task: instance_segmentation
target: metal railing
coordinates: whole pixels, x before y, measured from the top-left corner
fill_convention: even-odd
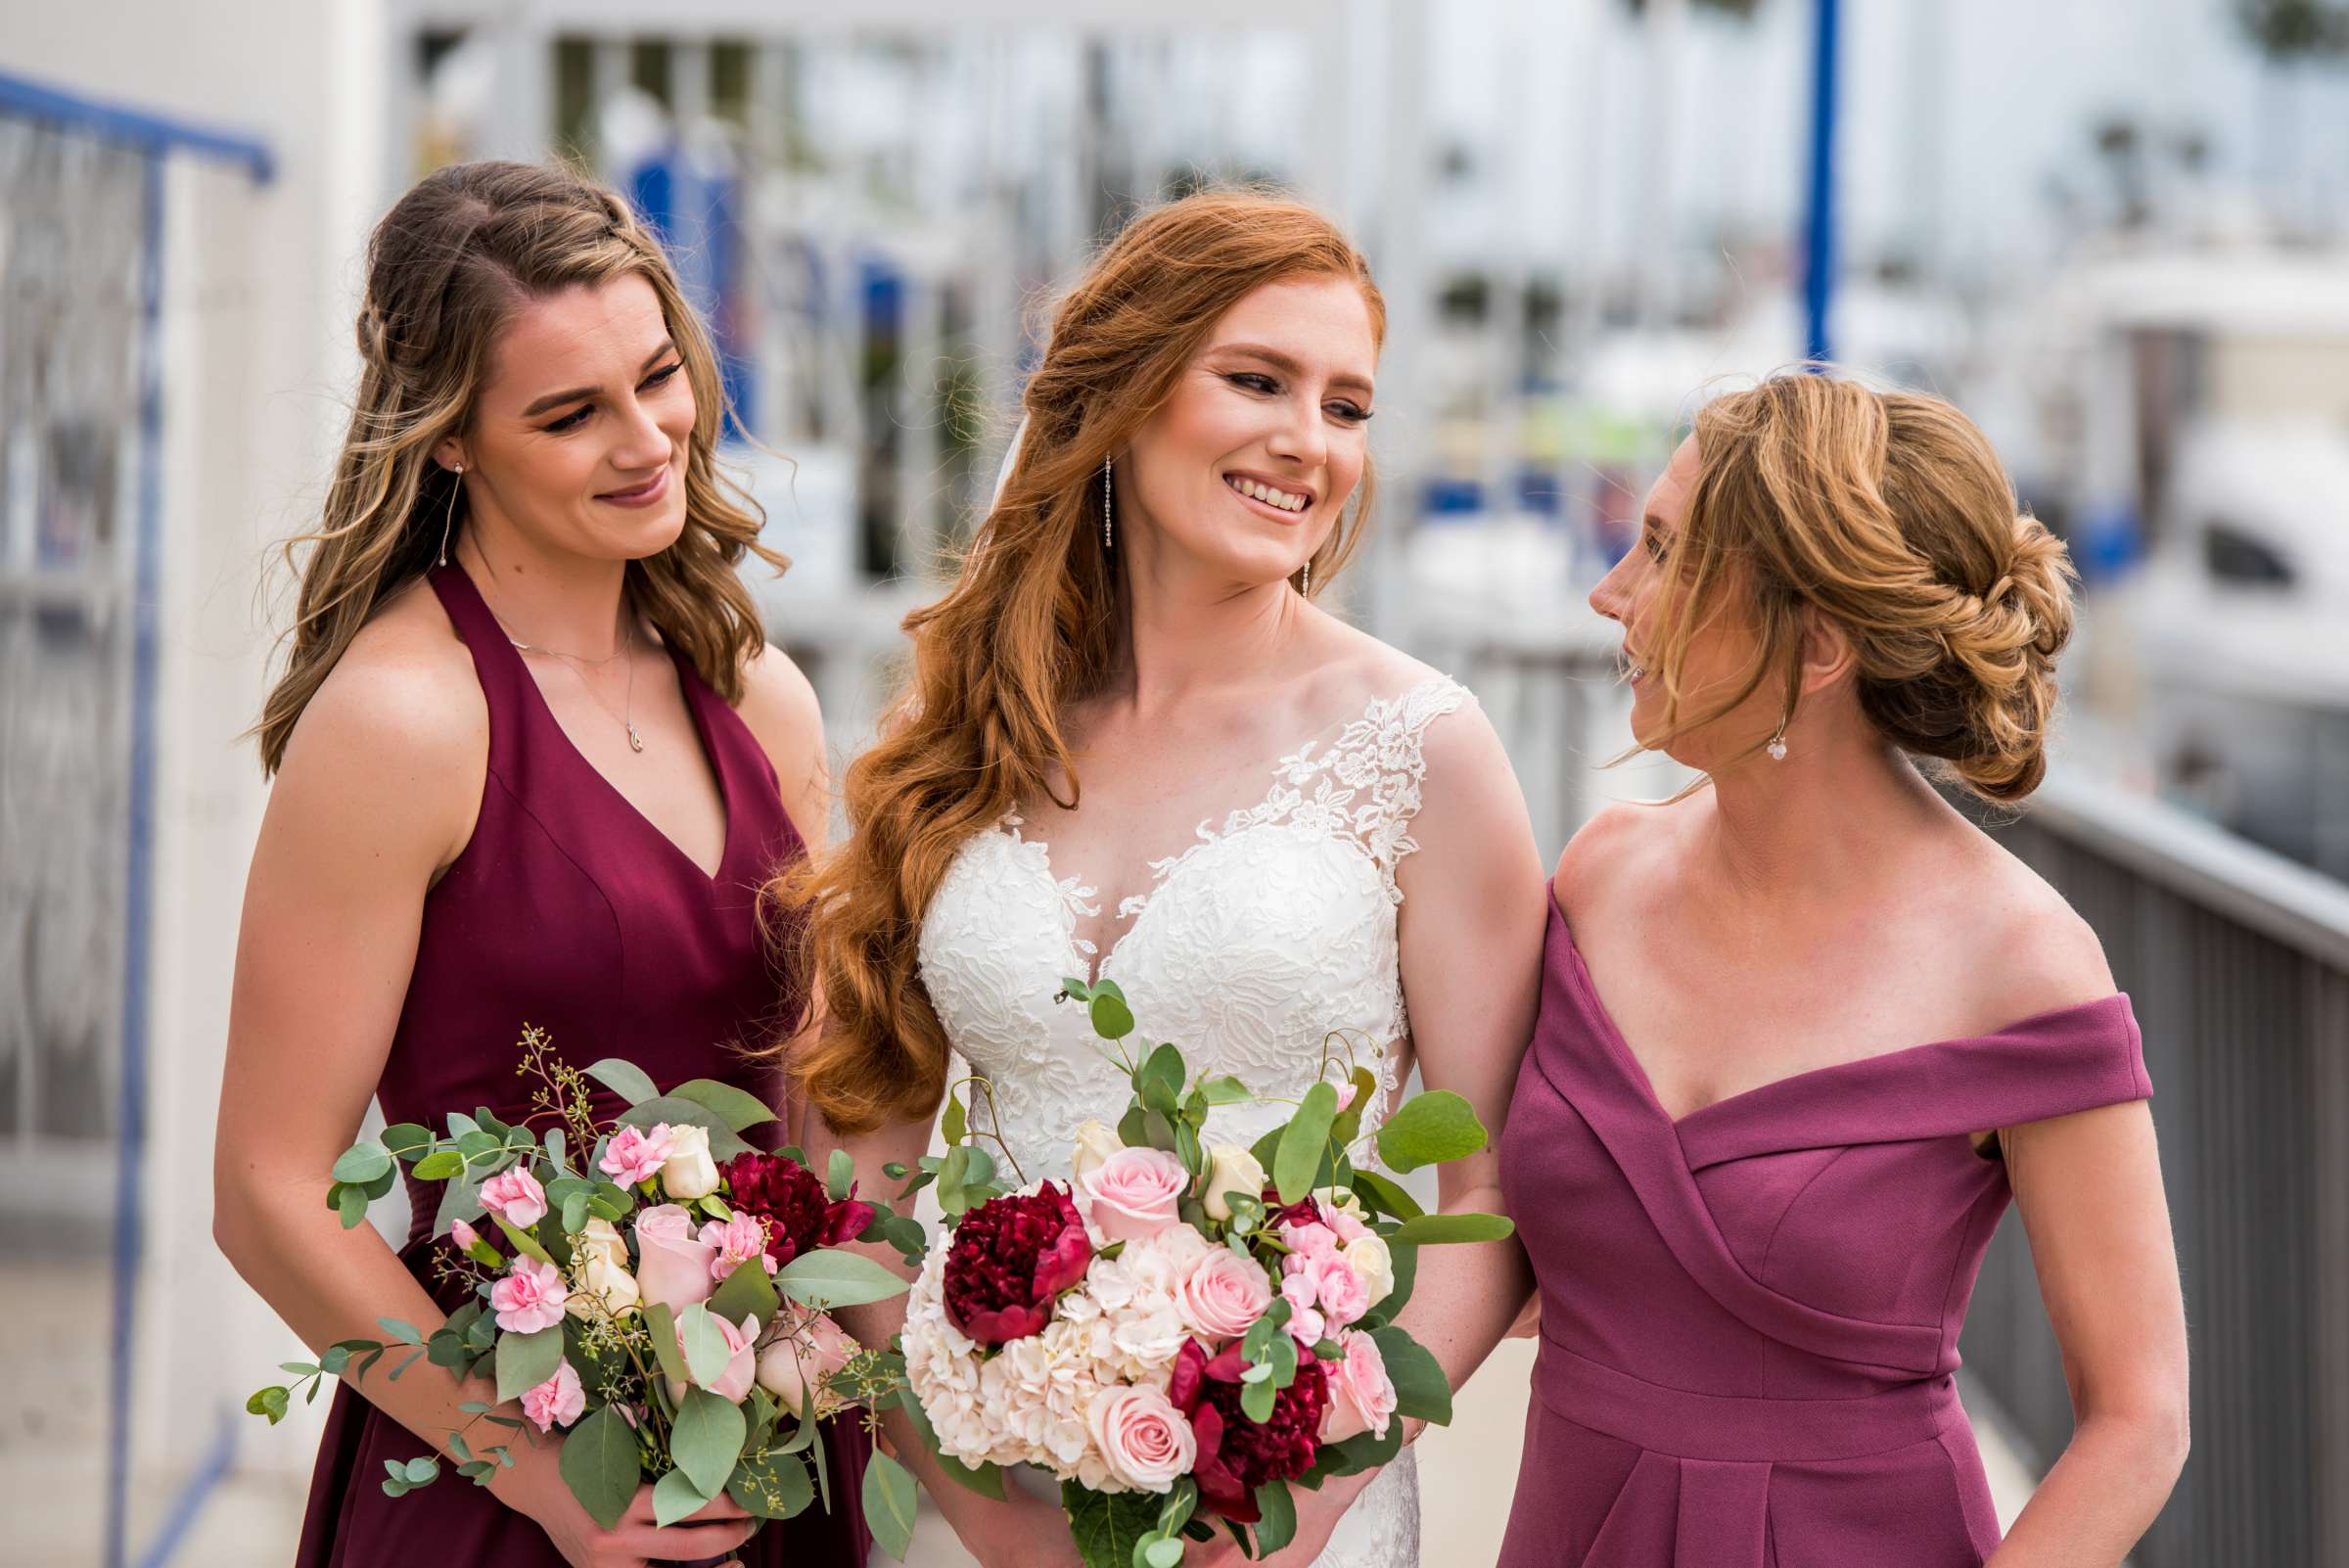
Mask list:
[[[2142,1026],[2167,1193],[2178,1242],[2191,1337],[2193,1452],[2170,1503],[2135,1554],[2142,1568],[2304,1568],[2349,1562],[2349,889],[2155,802],[2059,776],[2022,819],[1992,831],[2061,893],[2096,932]],[[2069,1393],[2019,1222],[2009,1215],[1986,1259],[1962,1343],[1972,1372],[2043,1459],[2057,1453],[2073,1430]]]

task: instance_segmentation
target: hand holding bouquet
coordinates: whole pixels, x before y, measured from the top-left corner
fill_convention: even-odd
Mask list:
[[[786,1519],[831,1489],[817,1421],[851,1407],[887,1407],[901,1383],[897,1358],[862,1349],[827,1316],[829,1309],[886,1299],[906,1287],[891,1270],[840,1247],[851,1240],[889,1240],[912,1263],[924,1245],[921,1228],[884,1204],[858,1199],[845,1152],[818,1177],[796,1149],[763,1154],[739,1134],[774,1117],[759,1097],[711,1079],[661,1090],[633,1064],[610,1058],[579,1072],[553,1055],[546,1035],[526,1029],[522,1072],[539,1079],[529,1126],[507,1126],[484,1108],[448,1114],[443,1137],[416,1124],[394,1125],[338,1159],[328,1199],[348,1228],[363,1220],[368,1201],[389,1192],[402,1161],[420,1182],[446,1182],[433,1232],[448,1243],[435,1258],[440,1279],[462,1279],[470,1297],[429,1337],[398,1319],[379,1319],[392,1341],[344,1340],[313,1362],[285,1362],[298,1382],[256,1391],[247,1407],[276,1423],[299,1386],[313,1400],[324,1377],[364,1378],[395,1344],[412,1347],[386,1374],[395,1380],[420,1356],[463,1378],[494,1377],[497,1404],[467,1402],[473,1421],[444,1445],[478,1485],[513,1462],[510,1444],[562,1434],[558,1471],[585,1511],[610,1530],[647,1480],[661,1526],[688,1517],[722,1494],[759,1518]],[[863,1504],[879,1538],[899,1552],[910,1526],[913,1481],[900,1465],[876,1453],[866,1476]],[[398,1497],[438,1478],[438,1459],[387,1461],[386,1493]],[[614,1123],[597,1122],[585,1079],[595,1078],[631,1103]],[[483,1422],[503,1431],[495,1443],[466,1435]]]
[[[1257,1098],[1231,1076],[1193,1077],[1174,1043],[1128,1053],[1134,1022],[1115,983],[1067,981],[1062,997],[1081,1002],[1134,1090],[1114,1130],[1094,1120],[1081,1129],[1070,1179],[1003,1188],[951,1095],[944,1120],[947,1153],[924,1160],[905,1194],[935,1180],[952,1237],[932,1250],[910,1296],[902,1348],[914,1411],[949,1475],[1000,1497],[1000,1465],[1033,1464],[1055,1475],[1083,1559],[1094,1568],[1174,1568],[1187,1539],[1213,1539],[1207,1516],[1219,1517],[1253,1556],[1275,1551],[1293,1537],[1297,1517],[1289,1488],[1380,1466],[1401,1449],[1403,1415],[1448,1422],[1451,1393],[1437,1360],[1394,1321],[1412,1291],[1419,1246],[1505,1238],[1510,1222],[1487,1214],[1428,1215],[1391,1178],[1355,1163],[1364,1142],[1395,1172],[1462,1158],[1483,1148],[1487,1136],[1467,1101],[1446,1091],[1415,1095],[1367,1139],[1361,1121],[1379,1086],[1367,1068],[1321,1075],[1286,1121],[1248,1147],[1204,1142],[1212,1109]]]

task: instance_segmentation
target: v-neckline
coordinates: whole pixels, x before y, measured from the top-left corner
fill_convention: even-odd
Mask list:
[[[496,623],[469,573],[458,567],[455,574],[488,618],[527,696],[573,761],[615,803],[707,886],[718,887],[734,855],[738,810],[727,771],[695,690],[700,675],[669,642],[661,644],[678,676],[680,694],[705,761],[718,792],[722,820],[719,859],[714,868],[706,869],[587,758],[556,715],[524,658]]]
[[[1203,819],[1192,841],[1169,856],[1144,861],[1153,874],[1141,890],[1118,901],[1118,910],[1134,903],[1134,913],[1120,932],[1089,955],[1073,917],[1069,920],[1068,956],[1079,961],[1088,985],[1107,978],[1112,961],[1140,928],[1164,889],[1182,865],[1207,848],[1224,842],[1233,832],[1233,818],[1262,809],[1273,797],[1287,773],[1326,740],[1333,748],[1358,724],[1369,718],[1383,705],[1404,706],[1423,687],[1445,683],[1451,677],[1439,674],[1422,678],[1392,697],[1372,695],[1352,715],[1325,725],[1301,745],[1259,766],[1268,778],[1265,791],[1254,803],[1226,810],[1223,829],[1212,827],[1213,816]],[[1072,898],[1098,899],[1098,891],[1085,887],[1082,876],[1062,878],[1053,862],[1050,837],[1030,837],[1019,832],[1025,821],[1015,810],[993,829],[1038,851],[1046,878],[1063,896],[1064,909],[1073,909]],[[1313,762],[1325,761],[1330,754],[1324,751]],[[1360,848],[1350,836],[1341,841]],[[1239,831],[1262,823],[1245,823]]]
[[[1863,1068],[1946,1049],[1974,1039],[1993,1039],[2016,1033],[2052,1016],[2102,1005],[2096,1001],[2045,1010],[1984,1034],[1929,1040],[1785,1075],[1701,1105],[1676,1118],[1666,1109],[1642,1061],[1629,1043],[1600,993],[1552,881],[1548,889],[1550,903],[1559,920],[1573,967],[1572,978],[1599,1031],[1600,1038],[1637,1088],[1644,1103],[1676,1136],[1758,1098],[1785,1093],[1796,1086]]]

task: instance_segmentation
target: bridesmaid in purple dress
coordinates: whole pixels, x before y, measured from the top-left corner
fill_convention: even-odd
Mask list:
[[[390,1121],[423,1121],[482,1103],[517,1124],[530,1112],[514,1042],[527,1021],[575,1065],[624,1054],[664,1084],[709,1075],[775,1098],[782,1082],[751,1057],[806,1000],[797,977],[775,973],[760,929],[759,889],[827,819],[820,718],[808,684],[765,640],[734,563],[757,547],[758,521],[717,489],[711,462],[721,403],[712,348],[656,244],[617,198],[549,168],[488,162],[442,169],[408,194],[380,225],[370,247],[357,409],[302,576],[292,658],[260,723],[263,762],[277,777],[248,884],[217,1146],[215,1233],[237,1268],[309,1345],[377,1334],[380,1315],[434,1328],[456,1302],[434,1274],[429,1193],[396,1254],[370,1226],[345,1231],[322,1202],[331,1165],[375,1098]],[[398,1501],[383,1495],[384,1461],[433,1453],[491,1391],[419,1360],[396,1383],[380,1374],[335,1392],[297,1559],[304,1568],[712,1562],[850,1568],[865,1551],[855,1499],[861,1442],[831,1436],[836,1507],[760,1530],[724,1498],[682,1524],[656,1528],[646,1488],[617,1530],[600,1530],[558,1478],[561,1434],[512,1445],[516,1462],[484,1491],[452,1474]]]
[[[1578,835],[1556,876],[1540,1023],[1504,1128],[1502,1180],[1539,1281],[1540,1357],[1504,1568],[2082,1568],[2117,1563],[2161,1507],[2186,1453],[2186,1332],[2137,1027],[2092,935],[2055,894],[1943,803],[1909,758],[1937,759],[1955,781],[2003,804],[2035,788],[2071,605],[2063,547],[2025,516],[1981,435],[1947,403],[1795,374],[1710,403],[1648,499],[1640,543],[1591,596],[1625,629],[1637,740],[1706,773],[1704,784],[1660,807],[1614,807]],[[2019,1203],[2077,1408],[2076,1435],[2004,1542],[1953,1374],[1968,1296],[1988,1238],[2010,1198]]]

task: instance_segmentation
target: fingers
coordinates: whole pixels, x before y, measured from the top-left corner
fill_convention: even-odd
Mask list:
[[[757,1521],[748,1518],[708,1524],[630,1529],[624,1526],[620,1534],[626,1548],[656,1561],[694,1561],[726,1555],[743,1545],[751,1536]]]
[[[752,1516],[727,1494],[722,1492],[700,1510],[679,1523],[696,1524],[746,1519]]]

